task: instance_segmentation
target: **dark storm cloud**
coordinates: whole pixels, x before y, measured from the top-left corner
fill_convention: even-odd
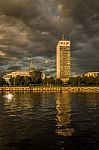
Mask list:
[[[99,37],[99,2],[96,0],[35,0],[9,0],[3,1],[5,0],[0,0],[0,61],[0,65],[7,65],[12,66],[14,62],[15,64],[20,66],[21,64],[25,66],[28,61],[24,60],[25,57],[29,58],[34,57],[40,56],[40,62],[41,58],[53,60],[52,65],[52,69],[55,69],[55,48],[58,41],[63,33],[65,34],[67,39],[71,40],[72,46],[72,72],[82,73],[88,71],[94,70],[99,71],[98,67],[99,59]],[[38,67],[40,67],[40,63],[35,58],[33,63]]]
[[[21,69],[21,66],[11,66],[7,69],[11,71],[16,71],[16,69],[19,70]]]
[[[6,0],[6,2],[2,0],[0,2],[0,7],[1,13],[2,13],[8,16],[12,16],[12,17],[16,18],[20,19],[19,18],[25,21],[26,20],[28,20],[36,17],[38,12],[37,11],[36,6],[37,8],[38,0],[34,1],[35,0],[27,0],[29,1],[25,0]]]
[[[27,2],[26,0],[22,1],[17,0],[11,1],[13,0],[7,0],[5,4],[4,0],[0,1],[0,9],[1,13],[0,18],[1,23],[0,28],[1,37],[0,40],[1,47],[0,47],[2,52],[3,50],[6,54],[6,57],[16,57],[16,59],[21,57],[25,55],[25,56],[38,55],[42,55],[46,54],[48,55],[52,55],[49,50],[53,51],[53,46],[55,40],[54,39],[50,32],[51,28],[51,25],[48,25],[48,20],[49,20],[45,13],[47,9],[49,9],[49,13],[50,15],[50,10],[47,5],[42,9],[42,11],[40,7],[44,5],[44,1],[40,2],[39,0],[39,3],[42,4],[39,6],[37,1],[30,0]],[[52,46],[49,47],[49,45],[53,45]],[[54,27],[53,30],[54,32]]]
[[[76,1],[70,0],[64,0],[59,2],[62,4],[62,8],[61,16],[64,18],[68,18],[68,17],[72,18],[73,25],[72,25],[73,27],[69,34],[69,38],[71,39],[72,43],[72,71],[82,73],[88,71],[99,71],[99,66],[98,68],[99,60],[99,40],[98,36],[99,38],[99,2],[95,0],[85,0],[87,1],[79,0],[74,0]]]

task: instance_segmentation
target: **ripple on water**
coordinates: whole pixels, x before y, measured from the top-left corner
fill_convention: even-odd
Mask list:
[[[99,112],[99,94],[86,94],[66,93],[62,94],[58,93],[49,94],[45,93],[36,93],[30,94],[14,93],[12,99],[9,101],[7,97],[1,95],[0,118],[0,150],[12,150],[10,149],[21,150],[25,149],[30,150],[30,149],[41,150],[39,149],[48,150],[58,150],[62,149],[71,150],[86,150],[90,149],[94,150],[99,149],[99,128],[98,124]]]

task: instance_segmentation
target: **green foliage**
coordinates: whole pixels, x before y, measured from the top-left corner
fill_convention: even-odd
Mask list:
[[[39,76],[30,76],[32,77],[24,76],[16,76],[16,78],[10,78],[10,80],[9,81],[11,86],[29,86],[31,83],[31,85],[38,84],[42,84],[42,79],[40,78],[40,74],[37,75]]]
[[[55,85],[60,85],[58,86],[62,85],[62,80],[58,78],[55,80]]]
[[[55,81],[54,77],[48,77],[50,78],[45,78],[43,81],[43,85],[55,85]]]
[[[10,85],[14,86],[15,84],[15,78],[10,77],[12,78],[9,79]]]
[[[23,83],[21,83],[22,81],[22,77],[20,76],[16,76],[15,80],[14,81],[14,85],[19,86]]]
[[[6,85],[6,81],[2,78],[0,78],[0,86]]]
[[[81,77],[77,76],[79,77],[71,77],[68,82],[68,85],[75,86],[99,86],[99,77],[94,78],[92,77]]]
[[[48,83],[48,79],[46,78],[44,78],[43,83],[43,85],[47,85]]]
[[[23,84],[24,86],[28,86],[31,82],[31,78],[27,76],[23,77],[24,79],[23,80]]]
[[[48,80],[48,84],[53,85],[55,84],[55,80],[54,77],[49,77]]]
[[[8,85],[13,86],[22,86],[37,85],[58,85],[58,86],[62,85],[62,80],[57,78],[58,79],[54,79],[54,77],[52,77],[46,78],[42,80],[41,75],[40,77],[40,73],[36,73],[38,74],[35,74],[35,76],[27,77],[29,76],[16,76],[16,78],[10,78],[9,82],[10,84]],[[68,82],[67,85],[72,86],[99,86],[99,76],[95,78],[91,77],[84,77],[86,76],[82,77],[78,76],[79,77],[71,77]],[[6,82],[3,78],[0,78],[0,86],[4,86],[9,84],[7,83]]]

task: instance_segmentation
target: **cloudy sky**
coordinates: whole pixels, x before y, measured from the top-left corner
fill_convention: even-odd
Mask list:
[[[55,71],[55,55],[56,51],[55,48],[59,39],[61,39],[61,35],[64,33],[66,38],[71,41],[71,54],[72,72],[77,74],[84,73],[88,71],[99,71],[99,0],[0,0],[0,72],[4,72],[6,70],[24,69],[28,66],[31,59],[32,58],[34,66],[39,68],[41,67],[53,72]]]

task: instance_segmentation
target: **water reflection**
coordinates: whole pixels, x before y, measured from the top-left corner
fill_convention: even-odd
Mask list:
[[[56,132],[58,135],[67,136],[72,136],[74,132],[74,131],[73,127],[72,129],[70,125],[71,121],[71,98],[69,93],[66,93],[62,94],[57,94],[56,103],[57,116],[56,114],[57,122],[57,127]]]
[[[86,94],[87,106],[88,104],[89,108],[93,107],[91,108],[96,108],[96,107],[98,104],[98,99],[97,98],[98,94],[96,93],[92,94],[92,92],[89,96],[89,94]]]
[[[9,93],[5,94],[4,96],[8,101],[8,102],[12,101],[13,97],[13,94]]]
[[[3,97],[4,107],[6,112],[9,112],[9,116],[11,112],[12,115],[12,112],[16,114],[16,115],[20,115],[20,113],[23,114],[27,114],[25,115],[32,113],[32,112],[34,108],[36,104],[37,106],[38,100],[38,96],[40,100],[40,95],[38,94],[39,95],[34,94],[32,95],[28,93],[12,93],[14,94],[10,93],[6,93]]]
[[[86,150],[90,149],[97,150],[99,149],[99,125],[98,127],[99,121],[99,94],[73,93],[63,93],[65,94],[57,93],[12,93],[13,96],[9,98],[8,93],[4,95],[0,94],[0,150],[22,150],[26,149],[28,150],[32,149],[41,150],[39,149],[46,150],[59,150],[64,149],[69,150],[73,149],[74,150]]]

